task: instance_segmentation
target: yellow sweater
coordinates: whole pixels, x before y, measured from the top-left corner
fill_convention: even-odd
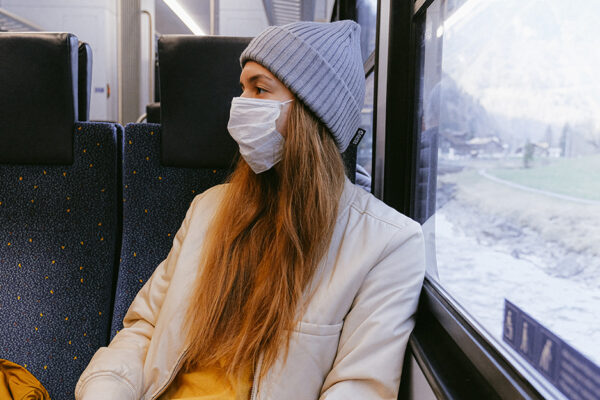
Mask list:
[[[0,359],[0,399],[27,399],[50,400],[49,394],[39,381],[28,371],[23,367],[10,361],[4,359]]]
[[[176,377],[163,394],[161,395],[160,400],[247,400],[250,398],[250,393],[252,385],[252,372],[250,368],[246,369],[244,375],[239,381],[235,378],[228,376],[225,371],[222,365],[218,366],[201,368],[197,370],[189,371],[180,370]]]

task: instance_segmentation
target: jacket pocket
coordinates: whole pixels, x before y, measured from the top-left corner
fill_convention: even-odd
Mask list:
[[[343,323],[333,324],[317,324],[301,321],[296,325],[295,331],[301,333],[310,335],[325,336],[338,336],[342,328]]]
[[[335,324],[315,324],[301,321],[292,332],[289,344],[288,356],[285,362],[280,358],[262,386],[260,399],[280,399],[313,400],[318,398],[324,381],[332,367],[336,354],[343,323]]]

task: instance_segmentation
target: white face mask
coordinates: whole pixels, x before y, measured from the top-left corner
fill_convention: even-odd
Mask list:
[[[241,155],[256,174],[266,171],[281,160],[283,150],[284,138],[276,129],[276,122],[284,105],[292,101],[292,99],[282,102],[273,100],[238,97],[234,97],[231,104],[230,117],[227,128],[234,140],[238,143]]]

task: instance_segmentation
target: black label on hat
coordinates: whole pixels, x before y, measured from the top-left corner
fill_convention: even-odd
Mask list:
[[[361,128],[358,128],[357,132],[356,133],[353,138],[351,143],[355,146],[356,146],[359,144],[363,137],[366,132],[367,131]]]

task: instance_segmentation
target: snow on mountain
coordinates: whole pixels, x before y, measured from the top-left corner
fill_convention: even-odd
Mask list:
[[[600,131],[600,50],[600,26],[597,22],[597,17],[600,13],[600,1],[575,0],[571,1],[557,0],[469,0],[454,13],[458,18],[449,15],[443,29],[443,72],[451,77],[461,89],[479,102],[488,113],[511,119],[532,120],[542,123],[543,128],[551,124],[557,131],[566,124],[591,123]]]

